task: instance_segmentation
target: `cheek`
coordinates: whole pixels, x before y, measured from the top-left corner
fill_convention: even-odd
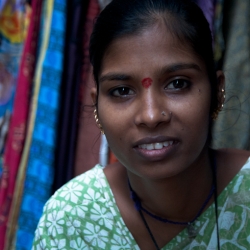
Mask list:
[[[107,99],[99,102],[99,116],[110,148],[120,162],[125,165],[129,165],[128,161],[129,157],[127,156],[132,154],[131,141],[133,137],[134,130],[133,121],[133,112],[128,108],[120,107],[119,104],[109,104]]]
[[[199,141],[199,139],[202,143],[206,141],[207,139],[209,129],[210,105],[210,99],[209,99],[205,96],[200,96],[197,101],[190,103],[190,106],[189,111],[186,112],[186,118],[188,121],[189,126],[188,126],[190,134],[194,139],[194,140]]]
[[[131,144],[131,126],[128,125],[128,120],[125,115],[118,115],[123,113],[119,112],[116,116],[109,115],[107,114],[101,118],[103,123],[103,127],[105,132],[106,137],[109,147],[119,161],[121,163],[125,166],[130,165],[130,163],[128,155],[131,155],[132,153],[130,146]]]
[[[119,109],[119,105],[111,104],[104,100],[104,101],[99,102],[99,118],[106,135],[107,139],[119,142],[124,140],[124,135],[129,132],[128,131],[130,120],[127,114],[124,109]]]
[[[197,135],[196,131],[200,133],[203,133],[206,137],[209,128],[210,108],[210,96],[200,93],[197,90],[198,94],[188,96],[184,99],[178,100],[173,101],[170,109],[173,113],[173,119],[182,126],[179,129],[186,132],[188,131],[193,135]]]

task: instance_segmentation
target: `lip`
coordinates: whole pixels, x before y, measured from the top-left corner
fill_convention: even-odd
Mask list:
[[[146,137],[135,142],[133,148],[138,155],[144,159],[148,161],[160,161],[165,159],[171,156],[176,151],[180,141],[178,138],[165,136],[156,136],[152,137]],[[138,146],[142,144],[148,144],[160,142],[161,143],[162,143],[167,141],[171,141],[175,142],[173,144],[166,147],[161,148],[163,149],[158,149],[150,150],[139,148]]]

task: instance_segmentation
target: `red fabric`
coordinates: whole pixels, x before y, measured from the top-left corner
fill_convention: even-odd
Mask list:
[[[81,173],[86,171],[94,166],[99,160],[100,138],[100,132],[99,128],[95,124],[93,112],[93,108],[88,107],[92,105],[92,101],[90,97],[90,89],[95,85],[93,79],[91,66],[89,60],[89,51],[88,53],[90,36],[92,32],[94,21],[96,17],[100,12],[100,8],[97,0],[90,0],[88,9],[86,19],[84,30],[83,50],[84,50],[82,82],[80,97],[81,99],[82,107],[80,115],[78,136],[75,165],[75,175],[79,175]]]
[[[88,86],[89,82],[89,77],[90,73],[92,76],[92,71],[90,62],[89,57],[89,46],[90,38],[93,28],[95,20],[95,18],[99,15],[100,11],[100,9],[99,4],[97,0],[90,0],[85,22],[83,40],[83,57],[82,78],[82,84],[80,96],[81,102],[85,103],[84,102],[84,91],[88,91],[86,87]],[[91,87],[94,83],[95,82],[92,83],[91,81],[90,85]]]
[[[16,93],[14,104],[13,112],[11,120],[6,144],[3,162],[3,167],[5,174],[4,174],[0,184],[0,249],[4,249],[5,235],[6,234],[8,218],[12,200],[15,186],[15,182],[22,153],[23,150],[26,127],[28,117],[31,86],[34,74],[35,66],[35,57],[37,49],[38,35],[40,20],[42,0],[32,0],[32,10],[28,32],[25,43],[19,71]]]

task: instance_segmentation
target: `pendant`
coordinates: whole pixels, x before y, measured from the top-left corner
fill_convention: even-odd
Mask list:
[[[197,234],[197,232],[194,226],[194,224],[189,222],[187,226],[187,230],[189,238],[195,238]]]

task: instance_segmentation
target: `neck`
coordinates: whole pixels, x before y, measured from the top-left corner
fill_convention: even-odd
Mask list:
[[[142,206],[155,215],[175,221],[181,221],[186,222],[192,220],[196,215],[210,192],[212,185],[212,168],[210,164],[210,160],[208,154],[208,150],[205,150],[197,160],[191,165],[186,168],[186,170],[179,174],[163,180],[149,180],[143,179],[129,172],[128,174],[131,185],[141,201]]]

